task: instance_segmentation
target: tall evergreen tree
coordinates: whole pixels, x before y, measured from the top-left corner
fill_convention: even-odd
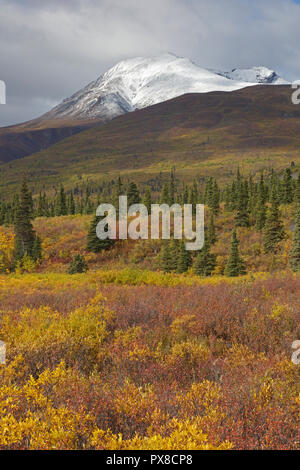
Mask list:
[[[255,227],[257,231],[262,231],[265,225],[266,219],[266,207],[263,194],[260,191],[257,198],[257,202],[255,216]]]
[[[32,215],[32,197],[27,185],[25,177],[22,183],[20,195],[19,199],[19,203],[16,214],[15,227],[15,258],[18,260],[22,259],[26,254],[32,258],[33,246],[34,248],[35,234],[31,221]]]
[[[67,208],[66,197],[63,185],[61,185],[60,188],[60,190],[57,197],[56,206],[56,215],[59,216],[67,215],[68,211]]]
[[[119,215],[119,198],[123,193],[123,184],[120,176],[119,175],[118,180],[116,186],[114,190],[113,199],[113,204],[116,210],[116,214]]]
[[[290,265],[293,271],[300,271],[300,208],[298,208],[298,211],[296,216],[296,220],[295,229],[293,237],[293,242],[289,255]]]
[[[211,177],[210,176],[206,184],[205,189],[204,201],[205,203],[208,207],[212,207],[213,205],[213,178]]]
[[[86,247],[87,251],[95,253],[99,253],[103,250],[108,250],[114,245],[115,241],[116,240],[108,239],[102,240],[98,238],[96,230],[98,223],[105,217],[101,217],[95,216],[91,221],[87,237],[87,243]],[[108,227],[106,227],[107,231]]]
[[[91,197],[87,197],[86,201],[85,202],[85,214],[92,214],[94,212],[94,208],[90,198]]]
[[[279,242],[284,239],[285,235],[283,224],[280,216],[279,205],[274,191],[272,195],[271,205],[269,209],[268,209],[266,221],[263,234],[263,244],[265,253],[275,252],[277,251]]]
[[[215,223],[215,218],[213,212],[211,212],[207,230],[207,241],[209,246],[213,246],[217,241]]]
[[[172,271],[171,255],[170,252],[169,242],[167,240],[163,243],[162,247],[161,256],[161,269],[166,273],[168,273]]]
[[[300,173],[299,173],[296,184],[296,186],[294,194],[294,200],[296,207],[296,212],[298,212],[298,210],[297,210],[300,206]]]
[[[169,197],[170,205],[173,205],[175,202],[175,176],[174,169],[172,169],[170,178],[169,193]]]
[[[271,198],[273,194],[274,195],[275,195],[277,200],[280,201],[282,201],[283,197],[283,188],[280,180],[278,176],[272,168],[270,180],[270,184],[269,185],[270,187],[269,194]]]
[[[132,206],[130,205],[139,204],[141,201],[140,194],[136,184],[133,182],[132,181],[129,185],[127,194],[128,200],[128,207]]]
[[[189,199],[189,195],[188,188],[186,185],[184,191],[182,201],[183,204],[188,204]]]
[[[161,204],[165,204],[170,205],[170,199],[169,186],[166,182],[163,186],[161,196],[160,202]]]
[[[43,197],[41,193],[40,191],[38,201],[37,216],[39,217],[43,217],[45,214],[44,202]]]
[[[69,214],[74,215],[75,213],[75,204],[73,194],[73,192],[71,191],[69,199],[69,205],[68,210]]]
[[[183,273],[187,271],[191,265],[191,257],[190,252],[186,249],[184,240],[180,240],[182,241],[179,244],[178,250],[177,267],[177,273]]]
[[[39,236],[36,236],[34,242],[32,252],[32,259],[35,261],[40,261],[42,258],[42,247],[41,240]]]
[[[178,267],[178,253],[180,248],[178,244],[178,241],[174,239],[172,239],[168,242],[169,250],[169,268],[170,272],[176,272],[176,271]]]
[[[268,198],[267,197],[268,193],[266,187],[264,179],[264,175],[262,171],[260,179],[258,186],[258,191],[257,189],[258,197],[259,197],[266,203]]]
[[[224,210],[226,211],[230,211],[231,209],[231,189],[228,184],[225,189],[224,198],[225,205],[224,206]]]
[[[286,168],[284,172],[283,179],[282,187],[283,191],[283,196],[282,201],[284,204],[288,204],[292,202],[293,200],[293,184],[291,172],[290,168]]]
[[[237,187],[237,182],[234,180],[231,185],[230,196],[231,205],[230,203],[230,209],[234,211],[235,210],[237,209],[238,194]]]
[[[245,265],[243,259],[240,257],[238,248],[239,242],[237,238],[236,231],[234,228],[232,236],[231,249],[228,261],[225,270],[225,275],[229,277],[237,277],[237,276],[246,274],[246,272]]]
[[[213,184],[213,190],[212,199],[210,207],[211,210],[213,211],[214,215],[217,215],[219,211],[220,207],[220,191],[217,183],[216,180],[215,180]]]
[[[194,269],[195,273],[196,274],[200,276],[210,276],[216,266],[216,255],[210,252],[210,247],[209,243],[206,239],[203,248],[199,251],[195,259],[194,265]]]
[[[246,180],[245,182],[240,182],[238,193],[237,214],[235,218],[235,225],[238,227],[249,227],[250,225],[249,215],[248,208],[248,189]]]
[[[146,207],[148,211],[149,216],[151,213],[152,198],[150,189],[148,187],[145,192],[145,197],[144,195],[143,203]]]

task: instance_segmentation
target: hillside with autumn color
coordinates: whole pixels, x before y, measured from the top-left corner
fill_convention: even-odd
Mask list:
[[[298,169],[300,163],[299,156],[300,141],[299,124],[300,109],[291,102],[291,87],[282,85],[261,85],[231,92],[213,92],[205,94],[189,94],[118,117],[106,124],[97,125],[90,129],[68,138],[39,152],[16,161],[0,165],[0,192],[3,196],[14,193],[26,173],[34,194],[44,189],[50,190],[62,183],[68,188],[90,182],[98,186],[108,179],[116,179],[120,174],[125,178],[130,178],[145,186],[161,175],[166,176],[172,166],[176,166],[178,177],[187,182],[192,182],[195,176],[205,178],[212,176],[226,183],[233,177],[238,164],[245,174],[258,174],[262,169],[267,171],[271,168],[281,170],[293,162]]]

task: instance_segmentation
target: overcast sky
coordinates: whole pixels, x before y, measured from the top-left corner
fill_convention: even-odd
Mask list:
[[[274,69],[286,79],[300,79],[300,2],[295,0],[50,0],[0,0],[0,79],[6,81],[7,93],[7,105],[0,105],[0,126],[21,122],[38,116],[100,75],[120,60],[140,55],[155,55],[167,52],[189,57],[203,67],[228,69],[258,65],[264,65]]]

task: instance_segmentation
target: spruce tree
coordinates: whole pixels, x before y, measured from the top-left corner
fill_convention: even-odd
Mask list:
[[[175,174],[173,169],[171,172],[170,180],[169,191],[169,197],[170,205],[173,205],[175,202]]]
[[[290,265],[293,271],[300,271],[300,210],[299,208],[296,217],[296,221],[295,229],[293,237],[293,242],[289,255]]]
[[[66,197],[63,185],[61,185],[60,190],[57,197],[56,206],[56,215],[59,216],[67,215],[68,211],[67,208]]]
[[[194,273],[200,276],[210,276],[216,266],[216,255],[210,252],[210,247],[209,243],[206,239],[203,248],[199,251],[195,259],[194,266]]]
[[[214,215],[217,215],[219,211],[220,207],[220,191],[217,183],[216,180],[215,180],[213,184],[213,190],[212,199],[210,207],[211,210],[213,211]]]
[[[235,218],[235,225],[238,227],[249,227],[250,225],[249,215],[248,208],[248,193],[247,186],[245,186],[242,182],[239,187],[238,193],[237,214]]]
[[[32,257],[33,248],[35,239],[35,233],[31,222],[32,214],[32,197],[27,185],[26,179],[24,178],[21,189],[19,200],[19,204],[16,212],[15,227],[15,256],[16,260],[21,260],[26,254],[30,257]]]
[[[225,189],[224,199],[225,203],[224,208],[225,211],[230,211],[231,209],[231,188],[227,185]]]
[[[213,187],[213,179],[211,176],[206,183],[204,201],[205,203],[210,209],[213,205],[214,194]]]
[[[263,194],[260,191],[258,195],[257,202],[255,216],[255,227],[257,231],[262,231],[265,225],[266,219],[266,207]]]
[[[108,239],[110,238],[103,240],[99,239],[96,232],[96,228],[98,224],[104,217],[105,216],[101,217],[95,216],[91,221],[87,237],[87,241],[86,250],[90,252],[96,253],[100,253],[103,250],[108,250],[114,245],[115,241],[116,240]],[[106,229],[108,228],[107,226]]]
[[[166,182],[163,186],[161,195],[161,199],[160,200],[161,204],[165,204],[170,205],[170,199],[169,186]]]
[[[69,205],[68,210],[69,214],[74,215],[75,213],[75,204],[73,194],[73,192],[71,191],[69,199]]]
[[[54,217],[55,215],[55,207],[53,203],[51,201],[49,209],[49,213],[50,217]]]
[[[263,234],[263,245],[265,253],[269,253],[271,252],[276,253],[278,246],[279,242],[284,239],[285,235],[284,229],[282,221],[280,217],[279,205],[275,194],[273,191],[271,203],[271,206],[268,210],[266,221]]]
[[[270,180],[270,189],[269,193],[271,196],[271,198],[273,194],[279,202],[283,200],[283,187],[280,180],[278,176],[275,172],[273,168],[272,170]]]
[[[291,172],[290,168],[287,168],[284,172],[282,186],[283,192],[283,196],[282,201],[284,204],[288,204],[292,202],[293,200],[293,185]]]
[[[123,193],[123,184],[120,176],[119,175],[118,180],[116,186],[114,190],[113,199],[113,204],[116,210],[116,214],[118,217],[119,213],[119,198]]]
[[[191,265],[191,257],[190,252],[186,249],[184,240],[182,240],[179,244],[177,258],[177,273],[183,273],[187,271]]]
[[[33,246],[32,255],[32,259],[35,261],[40,261],[42,258],[42,246],[40,237],[37,235],[35,238]]]
[[[45,215],[44,206],[44,202],[43,197],[40,191],[39,196],[38,202],[37,215],[39,217],[43,217]]]
[[[147,188],[145,192],[145,197],[144,195],[143,203],[146,207],[149,215],[151,214],[151,210],[152,200],[151,192],[149,188]]]
[[[189,198],[189,194],[187,185],[184,190],[182,201],[183,204],[188,204]]]
[[[85,205],[85,214],[92,214],[94,212],[94,208],[92,203],[90,199],[90,198],[89,196],[86,200]]]
[[[49,210],[49,205],[47,197],[45,192],[44,192],[42,197],[43,203],[44,216],[47,217],[51,216],[50,215]]]
[[[170,272],[176,272],[178,265],[178,252],[179,250],[178,241],[174,239],[173,239],[168,242],[169,257],[169,268]]]
[[[83,255],[78,254],[76,255],[75,255],[73,259],[69,265],[68,269],[68,273],[73,275],[74,274],[87,272],[88,270],[88,266]]]
[[[168,273],[172,271],[171,262],[171,258],[170,249],[168,241],[164,241],[161,252],[161,269],[166,273]]]
[[[225,270],[225,275],[229,277],[237,277],[237,276],[246,274],[246,272],[245,265],[243,259],[240,257],[238,248],[239,242],[237,238],[236,231],[234,228],[232,236],[231,249],[228,261]]]
[[[296,207],[298,206],[299,208],[300,204],[300,173],[299,173],[296,184],[296,186],[294,194],[294,201],[296,205]]]
[[[267,201],[267,191],[264,179],[264,175],[262,171],[260,179],[258,186],[257,193],[258,193],[258,197],[262,198],[265,204]]]
[[[217,241],[215,225],[215,220],[213,212],[211,212],[207,230],[207,238],[208,244],[209,246],[213,246]]]
[[[139,204],[141,201],[140,195],[136,184],[133,182],[132,181],[129,185],[127,193],[128,201],[128,207],[135,204]]]

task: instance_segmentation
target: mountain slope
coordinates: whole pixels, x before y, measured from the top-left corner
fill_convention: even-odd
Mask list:
[[[22,158],[46,148],[63,139],[79,132],[98,123],[104,123],[120,115],[165,101],[189,93],[205,93],[213,91],[232,91],[260,83],[276,84],[287,83],[274,72],[263,67],[259,67],[251,69],[236,69],[231,72],[212,71],[202,68],[185,58],[180,58],[171,54],[166,54],[158,57],[130,59],[120,62],[99,78],[82,89],[41,117],[25,123],[0,129],[0,163]]]
[[[213,91],[232,91],[260,83],[281,84],[287,83],[274,72],[264,67],[258,67],[248,70],[236,69],[230,73],[224,72],[217,72],[202,68],[186,58],[181,58],[171,54],[166,54],[158,57],[139,57],[122,61],[96,80],[64,101],[42,117],[46,119],[60,119],[68,117],[79,119],[86,118],[95,118],[103,120],[109,120],[119,115],[159,103],[189,93],[205,93]]]
[[[62,122],[57,125],[57,123],[45,121],[42,126],[38,125],[33,122],[25,123],[21,125],[0,128],[0,162],[6,163],[16,159],[22,158],[44,149],[66,138],[76,134],[94,125],[94,122]]]
[[[68,187],[80,185],[87,179],[95,182],[114,178],[122,174],[141,182],[150,182],[175,165],[179,176],[188,181],[192,180],[196,176],[214,175],[224,181],[231,178],[238,164],[244,172],[255,172],[268,167],[284,168],[294,160],[296,167],[300,161],[300,108],[292,104],[290,87],[284,86],[263,86],[251,87],[229,93],[225,92],[214,92],[206,94],[190,94],[121,116],[103,125],[95,127],[63,141],[39,153],[0,167],[0,194],[13,193],[23,174],[26,173],[35,193],[44,187],[49,188],[62,182]]]

